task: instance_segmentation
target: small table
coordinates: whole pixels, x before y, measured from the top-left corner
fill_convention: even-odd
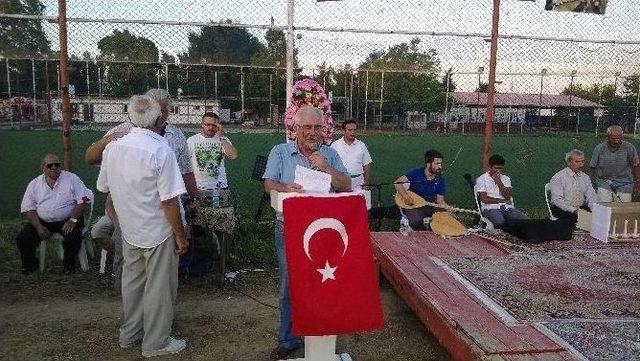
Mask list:
[[[220,262],[220,288],[224,286],[226,267],[229,255],[230,248],[227,236],[233,233],[238,224],[238,220],[235,213],[235,207],[229,206],[209,206],[203,208],[195,219],[192,220],[192,224],[205,228],[210,233],[212,240],[215,232],[219,232],[220,236],[215,238],[218,239],[217,245]]]

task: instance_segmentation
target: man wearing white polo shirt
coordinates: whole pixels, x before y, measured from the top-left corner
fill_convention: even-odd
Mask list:
[[[142,355],[146,357],[178,353],[186,347],[186,341],[174,339],[170,336],[174,313],[174,305],[177,294],[178,278],[178,255],[185,253],[188,248],[184,230],[183,211],[178,197],[186,191],[175,155],[169,146],[167,140],[160,135],[164,122],[159,105],[153,98],[146,96],[132,96],[128,106],[128,113],[133,127],[128,134],[106,146],[102,158],[102,163],[96,186],[101,192],[110,192],[119,221],[123,239],[123,258],[122,291],[124,322],[120,330],[120,347],[127,348],[142,342]]]
[[[372,160],[366,145],[356,137],[357,124],[355,120],[345,120],[341,126],[344,132],[344,136],[331,144],[331,147],[337,151],[343,163],[350,174],[352,183],[352,189],[355,191],[369,185],[371,175],[370,164]]]
[[[84,227],[83,216],[86,205],[91,201],[91,193],[77,175],[61,169],[62,165],[58,157],[54,154],[46,154],[41,163],[43,174],[31,181],[26,189],[21,206],[21,210],[29,221],[17,236],[17,244],[21,254],[22,266],[22,274],[28,274],[37,269],[37,262],[35,252],[38,245],[49,238],[55,233],[63,234],[64,259],[63,257],[64,272],[68,274],[75,272],[75,258],[81,246],[82,238],[82,231]]]
[[[529,218],[521,211],[513,206],[512,187],[510,178],[502,173],[505,167],[505,160],[501,155],[495,154],[489,158],[489,170],[480,176],[476,181],[474,190],[481,202],[482,215],[488,219],[497,227],[502,227],[506,222],[514,220],[524,220]]]

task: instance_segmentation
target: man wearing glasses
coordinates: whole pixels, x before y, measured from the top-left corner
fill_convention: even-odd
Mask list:
[[[295,129],[296,141],[277,145],[270,151],[265,172],[263,176],[265,192],[269,193],[272,189],[278,192],[303,192],[304,190],[300,184],[294,183],[295,175],[295,169],[297,165],[318,170],[331,175],[331,187],[336,192],[351,191],[351,179],[337,152],[333,148],[322,145],[322,133],[324,128],[322,111],[312,106],[302,106],[293,117]],[[278,256],[280,288],[279,297],[280,323],[278,345],[270,354],[270,359],[277,360],[285,358],[300,346],[300,338],[292,333],[291,308],[288,288],[286,256],[284,247],[283,224],[283,216],[282,212],[277,212],[275,226],[275,244]]]
[[[41,163],[42,174],[31,181],[26,190],[21,205],[21,211],[29,221],[17,236],[17,244],[21,254],[22,268],[22,273],[26,275],[36,270],[38,263],[35,254],[36,249],[40,242],[49,239],[53,233],[60,233],[63,237],[64,258],[63,259],[64,273],[69,274],[75,272],[75,259],[81,246],[84,223],[83,216],[86,205],[91,201],[91,193],[77,175],[61,169],[61,162],[55,154],[46,154]]]

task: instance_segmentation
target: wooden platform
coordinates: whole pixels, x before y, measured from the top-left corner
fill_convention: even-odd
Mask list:
[[[520,322],[443,262],[439,257],[465,256],[504,257],[509,255],[510,251],[501,245],[473,235],[454,240],[445,240],[430,232],[410,232],[408,236],[393,232],[372,232],[374,252],[384,276],[430,331],[449,352],[454,360],[585,360],[582,356],[561,340],[537,325]]]

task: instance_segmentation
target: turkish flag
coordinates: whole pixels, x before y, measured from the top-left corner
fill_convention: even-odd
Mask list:
[[[293,333],[303,336],[335,335],[357,333],[381,328],[383,324],[383,316],[370,239],[365,201],[362,196],[312,197],[293,197],[283,200],[284,228],[285,244],[292,311]]]

